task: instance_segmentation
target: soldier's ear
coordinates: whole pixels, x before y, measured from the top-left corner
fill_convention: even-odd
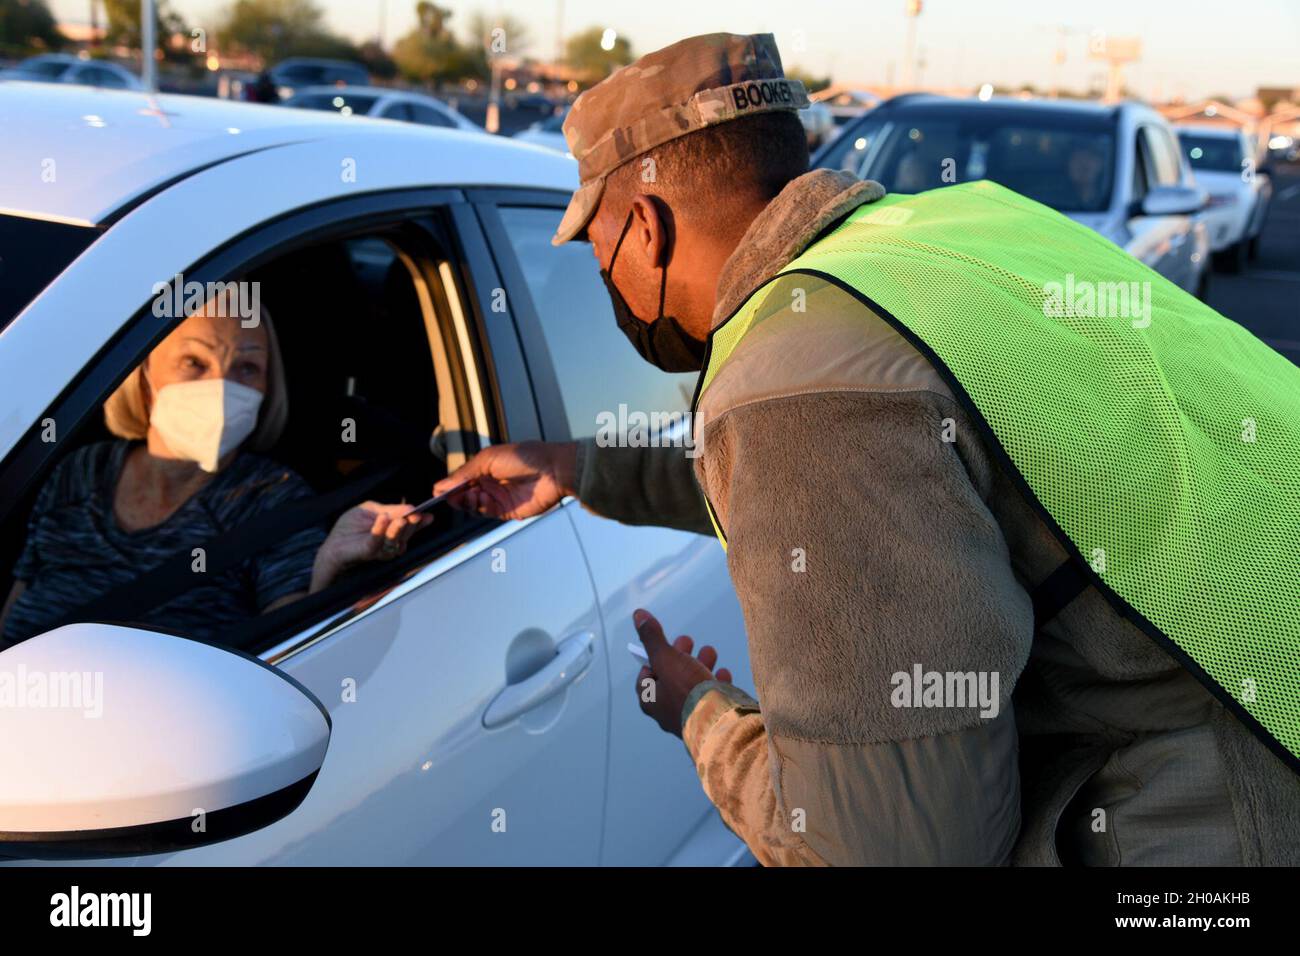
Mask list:
[[[651,268],[661,268],[668,261],[674,232],[674,220],[671,208],[659,197],[640,193],[633,200],[633,230],[636,234],[635,239]]]

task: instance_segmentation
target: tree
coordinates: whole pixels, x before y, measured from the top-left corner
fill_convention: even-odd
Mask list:
[[[799,80],[804,86],[807,92],[811,94],[827,88],[832,84],[829,76],[819,78],[797,66],[785,71],[787,78]]]
[[[530,48],[532,40],[524,23],[509,15],[494,17],[478,12],[471,17],[468,29],[468,44],[474,48],[484,50],[486,56],[507,56],[519,58]]]
[[[217,34],[221,47],[235,47],[259,56],[268,64],[293,56],[311,56],[356,59],[357,49],[348,41],[331,33],[324,25],[323,12],[312,0],[236,0],[218,26]]]
[[[109,45],[119,45],[138,50],[141,44],[141,0],[101,0],[106,17],[105,38]],[[155,6],[156,34],[165,52],[167,46],[162,40],[175,33],[187,34],[188,30],[182,18],[172,10],[166,0],[157,0]]]
[[[372,76],[384,79],[393,79],[397,74],[397,67],[393,60],[377,41],[369,40],[362,43],[357,49],[357,60],[364,65]]]
[[[565,61],[571,68],[593,80],[602,79],[615,69],[632,62],[634,57],[630,43],[622,36],[616,36],[611,49],[607,50],[602,46],[605,30],[600,27],[592,27],[569,38],[566,42]]]
[[[417,24],[415,28],[396,42],[393,49],[393,59],[398,70],[408,80],[423,83],[438,83],[458,80],[468,76],[484,77],[488,75],[486,57],[481,47],[475,44],[462,45],[453,34],[448,24],[452,11],[427,0],[416,4]]]
[[[17,51],[57,49],[66,42],[62,34],[58,31],[55,20],[44,0],[0,0],[0,47]]]

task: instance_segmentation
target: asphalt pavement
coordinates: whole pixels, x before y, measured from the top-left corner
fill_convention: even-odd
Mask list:
[[[1208,301],[1216,310],[1243,325],[1275,349],[1300,365],[1300,164],[1275,168],[1273,200],[1261,239],[1258,258],[1237,275],[1215,272],[1211,273]]]

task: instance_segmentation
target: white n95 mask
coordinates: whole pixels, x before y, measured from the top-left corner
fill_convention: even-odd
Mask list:
[[[149,419],[171,451],[182,458],[196,462],[202,470],[215,474],[220,459],[243,442],[255,430],[263,394],[255,389],[224,379],[205,379],[169,384],[158,390]]]

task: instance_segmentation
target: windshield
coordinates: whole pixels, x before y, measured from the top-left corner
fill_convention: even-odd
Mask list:
[[[25,75],[47,79],[55,79],[61,76],[71,67],[70,63],[54,60],[29,60],[18,65],[14,70]]]
[[[343,65],[325,64],[297,64],[279,68],[273,74],[277,82],[294,84],[299,86],[347,83],[364,85],[369,80],[364,70]]]
[[[1101,212],[1109,207],[1114,183],[1115,137],[1113,117],[1103,114],[1092,115],[1010,108],[1003,109],[955,104],[939,108],[883,109],[850,126],[817,158],[820,166],[845,170],[882,183],[889,191],[909,194],[956,183],[989,179],[1063,212]]]
[[[43,290],[45,286],[88,246],[100,233],[92,227],[71,225],[9,215],[0,215],[0,329],[2,329]]]
[[[1243,158],[1241,144],[1236,137],[1216,137],[1183,133],[1179,132],[1179,141],[1192,167],[1197,170],[1238,172],[1242,170]]]
[[[568,114],[568,108],[556,113],[549,117],[538,122],[537,129],[540,131],[557,133],[562,131],[563,123]]]
[[[295,96],[288,101],[287,105],[298,108],[332,111],[345,115],[367,115],[378,97],[374,95],[361,95],[337,93],[320,93]]]

